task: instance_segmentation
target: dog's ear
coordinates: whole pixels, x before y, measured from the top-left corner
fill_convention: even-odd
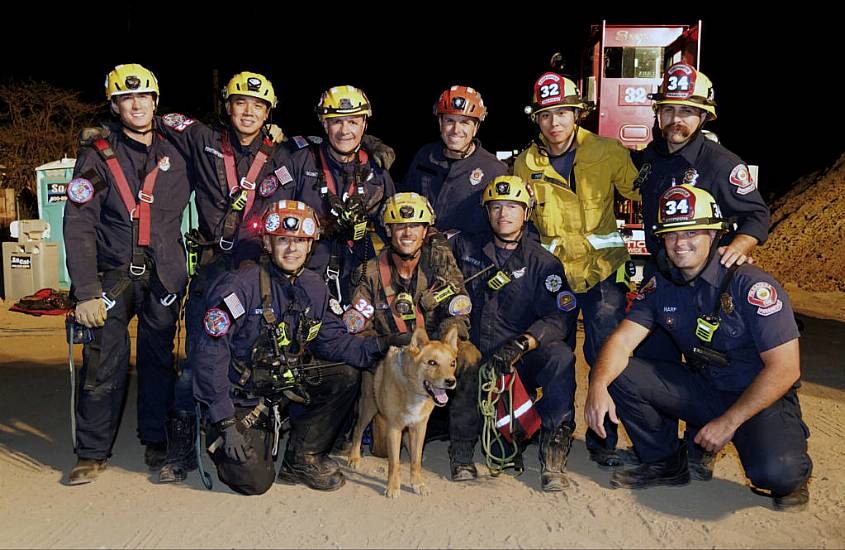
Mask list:
[[[410,345],[413,353],[418,353],[420,349],[424,346],[429,343],[429,339],[424,327],[420,326],[414,330],[412,337]]]
[[[457,354],[458,346],[458,326],[453,324],[448,330],[445,336],[440,341],[450,346]]]

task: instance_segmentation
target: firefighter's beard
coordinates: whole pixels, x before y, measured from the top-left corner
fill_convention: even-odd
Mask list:
[[[682,144],[689,140],[693,132],[686,124],[680,123],[674,123],[662,129],[663,136],[667,142],[675,144]]]

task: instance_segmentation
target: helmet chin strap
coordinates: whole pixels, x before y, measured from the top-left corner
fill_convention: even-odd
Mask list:
[[[679,150],[682,149],[691,143],[701,132],[705,124],[709,119],[707,112],[702,110],[703,115],[700,123],[694,131],[692,132],[687,140]],[[663,133],[664,128],[660,124],[659,116],[655,112],[655,116],[657,121],[657,125],[660,130],[663,137],[664,141],[668,141]]]
[[[452,149],[447,147],[444,149],[455,153],[459,156],[458,160],[462,160],[468,157],[474,150],[475,145],[474,144],[474,139],[469,141],[469,143],[465,148],[461,149]]]
[[[714,237],[711,243],[707,259],[702,268],[695,276],[688,280],[681,276],[676,278],[672,269],[674,267],[669,260],[665,247],[660,250],[657,257],[658,267],[664,277],[668,279],[677,286],[688,286],[697,280],[713,259],[718,249],[719,242],[723,233],[720,230]]]

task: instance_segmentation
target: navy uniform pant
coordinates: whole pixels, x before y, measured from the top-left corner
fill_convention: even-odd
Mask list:
[[[259,495],[268,491],[272,486],[275,480],[274,458],[272,454],[274,437],[272,421],[263,415],[255,426],[245,430],[240,430],[248,444],[252,447],[253,452],[251,457],[246,461],[242,463],[234,461],[227,456],[221,445],[211,456],[217,468],[218,479],[236,492],[246,495]],[[206,441],[208,445],[215,441],[221,434],[211,425],[206,428]],[[236,406],[235,411],[235,417],[239,423],[254,407],[244,407]]]
[[[168,306],[161,305],[160,297],[151,289],[147,279],[132,280],[116,298],[115,305],[108,311],[105,326],[94,330],[95,341],[84,346],[77,411],[77,453],[80,458],[105,459],[109,457],[119,424],[126,393],[130,353],[130,341],[128,325],[133,316],[138,315],[137,344],[138,408],[138,434],[143,444],[165,443],[165,421],[172,402],[175,377],[173,366],[173,347],[180,300],[176,299]],[[114,271],[103,274],[102,287],[106,291],[114,287],[127,274]],[[95,362],[97,367],[88,375]]]
[[[229,258],[220,253],[214,260],[200,268],[190,282],[185,309],[185,329],[186,337],[185,346],[187,359],[181,364],[181,371],[177,380],[174,393],[174,412],[194,414],[195,404],[193,393],[193,374],[195,365],[198,361],[196,349],[204,330],[203,322],[206,311],[205,301],[207,292],[216,280],[224,273],[228,271]]]
[[[659,461],[677,452],[680,442],[677,435],[679,418],[685,420],[693,433],[712,420],[722,415],[742,394],[715,389],[704,375],[690,371],[681,363],[653,363],[632,357],[627,367],[609,388],[619,416],[633,442],[635,450],[644,463]],[[794,387],[782,397],[739,427],[732,440],[747,476],[756,487],[770,490],[775,495],[789,494],[805,482],[812,473],[812,462],[807,452],[808,429],[802,420],[800,404]]]
[[[626,296],[626,291],[616,280],[616,272],[584,293],[576,293],[577,306],[581,311],[583,319],[585,334],[583,348],[585,360],[591,368],[594,364],[600,349],[625,316]],[[588,449],[615,449],[618,438],[616,425],[606,419],[604,428],[607,435],[607,439],[602,439],[592,430],[588,428],[586,434],[586,445]],[[572,330],[567,339],[567,343],[573,351],[576,344],[576,331]],[[574,410],[574,392],[572,406]]]
[[[516,367],[523,384],[529,392],[539,387],[543,388],[543,398],[536,403],[536,410],[541,420],[542,427],[548,430],[553,430],[561,424],[566,423],[574,427],[575,358],[570,348],[562,342],[557,342],[526,353]],[[450,405],[450,441],[475,441],[481,429],[481,418],[478,406],[478,368],[465,370],[458,374],[456,393]]]

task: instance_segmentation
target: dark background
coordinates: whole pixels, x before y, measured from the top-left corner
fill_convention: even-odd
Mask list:
[[[523,148],[535,131],[522,110],[529,100],[533,84],[556,50],[565,53],[569,75],[578,78],[581,50],[587,46],[591,23],[693,24],[702,19],[701,68],[714,83],[719,119],[707,127],[718,134],[723,144],[749,163],[761,165],[759,178],[764,195],[781,192],[799,176],[831,165],[845,150],[842,123],[841,47],[836,41],[836,15],[795,5],[782,15],[774,5],[743,16],[723,7],[684,12],[667,4],[663,14],[651,3],[646,11],[623,13],[616,9],[583,13],[583,4],[513,4],[505,8],[484,8],[496,17],[480,16],[480,3],[438,3],[419,13],[404,14],[404,6],[380,7],[360,2],[337,6],[325,5],[316,13],[301,13],[300,6],[286,3],[203,5],[175,8],[147,3],[99,4],[99,9],[53,9],[5,18],[0,45],[0,80],[33,78],[83,92],[84,100],[102,102],[104,76],[116,63],[139,62],[155,72],[162,88],[160,113],[178,111],[209,121],[213,116],[213,70],[218,68],[221,87],[233,73],[250,69],[271,78],[280,100],[273,119],[290,135],[321,133],[312,109],[322,90],[336,84],[352,84],[365,89],[375,109],[369,130],[396,148],[398,159],[392,175],[399,180],[419,145],[437,139],[437,126],[430,110],[441,90],[453,84],[471,85],[481,92],[490,113],[478,136],[490,151]]]

